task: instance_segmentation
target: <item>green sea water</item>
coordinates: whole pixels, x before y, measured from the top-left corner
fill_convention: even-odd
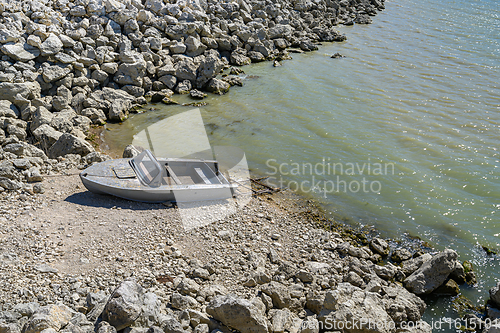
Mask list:
[[[293,60],[275,68],[269,62],[243,67],[247,75],[243,87],[235,87],[225,96],[210,96],[205,100],[210,104],[200,108],[211,145],[232,145],[244,150],[252,170],[292,188],[318,201],[334,216],[340,216],[354,225],[373,225],[386,237],[418,236],[438,249],[453,248],[460,254],[460,259],[473,261],[480,282],[475,288],[464,289],[463,293],[481,305],[488,297],[488,290],[500,277],[499,257],[486,255],[479,245],[500,249],[500,8],[497,1],[392,0],[386,2],[386,10],[375,17],[373,24],[339,28],[348,38],[347,42],[322,45],[317,53],[293,54]],[[156,110],[133,116],[121,125],[110,125],[105,140],[111,147],[121,149],[132,141],[132,136],[151,123],[189,109],[185,107],[155,104]],[[426,314],[427,319],[452,314],[447,300],[432,303]],[[347,57],[339,59],[329,58],[336,51]],[[182,102],[188,102],[188,97],[176,98]]]

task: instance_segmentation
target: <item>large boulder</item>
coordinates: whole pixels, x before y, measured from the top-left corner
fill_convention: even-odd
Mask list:
[[[51,121],[50,125],[54,128],[62,132],[66,132],[68,133],[72,131],[73,129],[73,119],[77,116],[75,112],[71,109],[67,109],[56,113],[53,113],[54,116]]]
[[[111,107],[109,109],[108,118],[111,122],[112,121],[120,122],[124,120],[128,117],[128,112],[131,107],[132,107],[132,103],[130,101],[122,99],[118,99],[120,100],[116,100],[111,103]]]
[[[4,177],[0,177],[0,187],[4,188],[4,189],[13,191],[18,190],[21,188],[22,188],[22,183],[18,181],[9,179]]]
[[[144,149],[143,147],[131,145],[127,145],[124,149],[122,156],[124,158],[131,158],[135,157],[141,153]]]
[[[386,311],[382,298],[379,294],[365,291],[348,283],[340,283],[335,290],[328,292],[325,297],[324,307],[318,316],[318,320],[322,323],[321,327],[327,331],[331,331],[354,332],[358,333],[379,332],[384,333],[395,332],[395,324],[393,320]]]
[[[242,333],[268,333],[269,329],[267,324],[267,320],[263,312],[250,301],[236,297],[235,295],[230,294],[228,295],[215,297],[209,304],[206,309],[207,313],[217,320],[221,321],[225,325],[241,332]]]
[[[16,169],[11,161],[3,160],[5,161],[0,162],[0,177],[6,177],[4,178],[14,179],[18,178],[18,176],[16,170]]]
[[[127,118],[129,109],[132,107],[132,104],[135,99],[133,96],[122,90],[114,89],[105,86],[101,91],[95,91],[91,94],[91,98],[97,102],[95,107],[104,107],[108,108],[108,119],[112,121],[122,121]],[[98,111],[97,113],[91,108],[86,111],[87,117],[91,118],[94,122],[101,122],[106,120],[101,118],[102,116]],[[93,115],[89,114],[93,113]]]
[[[117,72],[114,77],[115,82],[121,85],[129,85],[142,86],[143,82],[143,78],[146,72],[146,64],[145,60],[140,62],[132,63],[124,63],[120,64]]]
[[[136,321],[136,326],[149,327],[158,324],[161,316],[160,312],[161,302],[157,295],[153,293],[149,292],[144,294],[142,307],[140,316]],[[97,153],[93,153],[89,155],[96,154]]]
[[[294,28],[289,25],[283,24],[278,24],[273,27],[269,29],[268,36],[269,34],[269,39],[282,38],[289,38],[291,37],[293,32],[294,32]]]
[[[21,333],[21,328],[19,324],[17,323],[10,323],[0,322],[0,332],[5,333]]]
[[[184,58],[176,63],[174,67],[175,69],[175,76],[180,80],[188,80],[194,82],[196,82],[195,81],[197,77],[197,71],[198,67],[191,58]]]
[[[7,55],[13,59],[18,61],[25,62],[35,59],[40,53],[39,50],[31,46],[26,43],[23,44],[19,43],[8,43],[3,45],[0,49],[5,55]]]
[[[230,63],[239,66],[248,65],[252,62],[250,58],[246,56],[247,51],[245,49],[239,48],[238,48],[231,53],[230,59]]]
[[[11,42],[17,42],[20,36],[19,32],[18,32],[14,30],[10,30],[3,28],[1,29],[0,30],[0,44],[3,44]]]
[[[189,36],[186,40],[185,42],[187,55],[191,57],[195,57],[199,55],[204,53],[207,48],[207,46],[202,43],[198,38],[191,36]]]
[[[292,300],[290,292],[288,288],[282,284],[275,281],[269,283],[262,286],[262,291],[266,294],[271,297],[274,306],[280,309],[287,308],[291,306]]]
[[[229,91],[230,85],[230,84],[222,80],[214,78],[212,78],[208,83],[207,87],[206,89],[210,92],[221,95]]]
[[[432,255],[428,253],[426,253],[418,257],[408,260],[404,261],[402,264],[402,270],[405,275],[405,276],[409,276],[419,268],[421,267],[424,262],[432,259]]]
[[[398,325],[408,321],[415,322],[419,321],[426,308],[425,302],[419,297],[412,293],[411,293],[404,288],[398,285],[393,285],[391,286],[383,287],[384,294],[383,300],[386,307],[386,310],[391,317]]]
[[[43,56],[47,56],[54,55],[62,50],[63,46],[63,44],[59,37],[57,36],[53,33],[51,33],[40,46],[41,55]]]
[[[16,96],[18,95],[23,98],[30,99],[41,98],[41,88],[39,83],[37,82],[14,83],[6,82],[0,82],[0,100],[7,100],[14,103],[16,102]]]
[[[81,115],[86,117],[90,119],[94,125],[95,124],[102,125],[106,123],[106,116],[102,110],[95,108],[84,108],[80,113]]]
[[[497,285],[489,290],[491,302],[498,308],[500,309],[500,281],[496,283],[498,284]]]
[[[58,331],[62,328],[68,324],[74,313],[70,308],[65,305],[61,304],[50,304],[52,305],[47,305],[41,308],[35,312],[26,325],[24,332],[27,333],[38,333],[46,329],[52,329]]]
[[[84,156],[94,151],[94,148],[87,142],[73,135],[68,133],[63,133],[59,138],[48,150],[48,156],[51,158],[55,158],[69,154],[75,154],[79,155]]]
[[[108,322],[119,331],[132,325],[139,317],[141,315],[142,307],[144,303],[144,292],[141,286],[133,279],[127,279],[120,284],[114,291],[105,307],[102,315],[104,320]]]
[[[147,65],[142,54],[132,51],[125,51],[120,54],[121,63],[119,66],[117,71],[114,76],[114,81],[121,85],[129,85],[142,86],[143,82],[143,78],[146,73],[146,67]]]
[[[203,86],[222,71],[223,67],[223,63],[216,55],[211,53],[202,60],[198,69],[197,68],[196,88],[203,88]]]
[[[196,307],[198,304],[196,300],[193,297],[189,296],[184,296],[176,292],[172,294],[171,299],[171,304],[172,308],[181,310],[185,310]]]
[[[36,109],[31,115],[31,119],[32,121],[30,127],[31,131],[33,132],[39,127],[44,124],[48,124],[50,125],[54,116],[53,114],[44,107],[40,106],[36,108]]]
[[[60,137],[63,133],[56,130],[52,127],[47,124],[42,124],[37,128],[33,132],[34,137],[39,141],[43,149],[47,151]]]
[[[383,257],[388,255],[390,250],[388,243],[384,240],[380,238],[376,237],[370,242],[370,249],[376,253],[377,253]]]
[[[18,118],[20,114],[19,111],[15,105],[11,102],[7,100],[0,100],[0,117],[5,117]]]
[[[452,250],[448,249],[437,254],[430,260],[424,262],[420,268],[404,280],[404,286],[410,291],[418,295],[431,293],[444,283],[450,274],[455,270],[457,257],[458,257],[457,253]]]
[[[164,315],[161,322],[160,326],[161,330],[165,333],[188,333],[177,319],[169,315]],[[155,332],[157,331],[153,331],[151,332]]]
[[[43,69],[43,73],[42,75],[43,79],[46,83],[50,83],[61,79],[70,73],[71,71],[69,68],[56,65],[51,65],[53,66],[48,66]]]
[[[102,89],[102,98],[108,102],[112,102],[118,99],[120,99],[127,100],[131,102],[135,99],[133,96],[122,90],[118,90],[106,87]]]

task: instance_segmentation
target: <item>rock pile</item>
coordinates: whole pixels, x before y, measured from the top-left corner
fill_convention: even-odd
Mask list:
[[[403,286],[427,291],[452,280],[463,283],[458,277],[473,275],[467,262],[460,264],[454,252],[449,250],[432,254],[411,250],[401,263],[391,262],[391,253],[403,253],[401,249],[394,249],[394,243],[380,238],[364,241],[357,233],[338,228],[337,232],[325,230],[309,219],[313,206],[291,198],[284,191],[270,196],[257,197],[241,210],[223,220],[195,230],[185,230],[175,208],[150,210],[151,206],[109,198],[109,208],[102,207],[102,197],[96,196],[83,207],[70,202],[83,191],[74,187],[79,182],[76,176],[55,178],[45,195],[36,196],[8,193],[9,200],[0,200],[0,209],[8,212],[8,219],[0,216],[0,233],[10,235],[2,240],[0,283],[0,322],[24,328],[39,308],[56,305],[60,302],[74,311],[76,329],[69,324],[53,325],[53,329],[60,332],[100,330],[158,330],[154,326],[165,332],[230,332],[228,330],[303,333],[337,331],[331,325],[354,324],[351,320],[381,321],[384,325],[370,332],[420,332],[403,329],[404,323],[419,321],[426,306],[420,297]],[[338,331],[362,331],[339,329]],[[432,293],[442,292],[437,288]]]
[[[205,96],[200,90],[221,94],[227,92],[231,85],[241,85],[241,78],[233,75],[220,79],[215,77],[230,64],[240,66],[259,61],[290,58],[286,55],[286,47],[297,47],[307,51],[317,49],[315,43],[322,41],[340,41],[346,39],[333,29],[336,24],[369,23],[372,15],[384,8],[383,0],[297,0],[275,1],[239,0],[231,2],[187,0],[168,1],[160,0],[109,0],[45,1],[11,0],[0,3],[0,158],[3,162],[0,174],[0,189],[14,190],[23,187],[22,181],[37,181],[42,171],[58,163],[48,160],[69,154],[76,154],[84,157],[95,150],[84,140],[91,125],[126,119],[129,111],[134,105],[147,103],[145,97],[157,94],[169,104],[172,93],[188,93],[197,100]]]
[[[427,306],[423,300],[396,282],[404,279],[403,269],[422,278],[423,285],[433,285],[443,274],[443,268],[421,270],[430,263],[445,262],[456,268],[447,274],[455,274],[459,263],[453,251],[447,250],[434,255],[424,255],[420,263],[407,263],[406,268],[390,264],[378,265],[371,261],[379,257],[366,247],[361,248],[350,245],[334,234],[333,240],[321,245],[329,259],[295,262],[284,260],[272,249],[266,256],[250,251],[243,259],[248,268],[237,288],[219,284],[218,268],[210,264],[203,265],[197,260],[192,260],[182,269],[183,273],[177,277],[159,276],[149,291],[138,284],[135,278],[126,278],[109,295],[102,291],[89,293],[84,283],[73,280],[69,288],[53,283],[53,288],[58,288],[62,291],[72,289],[73,295],[64,297],[69,303],[45,301],[46,305],[42,306],[36,302],[17,304],[11,307],[4,305],[5,311],[0,312],[0,327],[10,332],[45,333],[55,332],[70,333],[112,332],[141,333],[153,332],[178,333],[190,333],[229,332],[234,330],[244,333],[316,333],[328,331],[351,332],[432,332],[431,327],[420,319]],[[170,253],[173,259],[183,255],[178,251]],[[416,324],[418,328],[406,329],[407,323]],[[220,235],[230,243],[233,237],[231,232],[228,237]],[[50,274],[58,271],[44,269]],[[377,244],[384,243],[378,239]]]

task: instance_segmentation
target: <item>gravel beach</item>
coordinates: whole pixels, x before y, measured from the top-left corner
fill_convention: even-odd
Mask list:
[[[193,1],[131,0],[23,1],[13,0],[0,3],[0,220],[0,306],[0,333],[115,333],[201,333],[238,331],[244,333],[390,332],[432,332],[432,326],[420,320],[427,304],[419,296],[431,294],[456,295],[461,284],[474,284],[474,274],[452,249],[434,253],[391,247],[389,241],[376,237],[369,239],[352,230],[330,225],[319,207],[287,191],[253,197],[249,204],[222,220],[186,231],[177,206],[144,204],[95,195],[85,190],[77,174],[81,168],[110,158],[96,150],[90,130],[107,122],[123,122],[135,107],[152,102],[172,103],[171,96],[175,93],[203,99],[206,93],[225,94],[232,85],[241,85],[239,66],[267,60],[277,65],[290,58],[287,48],[299,52],[317,51],[319,42],[341,42],[347,38],[336,31],[335,25],[367,24],[385,4],[380,0],[257,1]],[[488,319],[498,318],[499,287],[492,288]],[[199,214],[210,214],[210,206],[202,206]],[[465,323],[483,321],[471,314]]]
[[[418,296],[430,293],[452,293],[457,283],[471,282],[474,273],[467,272],[452,250],[432,254],[391,248],[388,242],[376,237],[363,243],[356,232],[336,226],[330,232],[324,226],[323,212],[313,204],[286,190],[278,193],[254,196],[247,206],[225,219],[200,228],[185,230],[177,206],[139,203],[89,193],[80,182],[77,169],[69,169],[66,176],[48,177],[44,182],[44,194],[5,192],[1,195],[1,291],[2,317],[9,329],[25,330],[32,325],[34,333],[50,328],[63,332],[71,324],[84,331],[107,329],[150,330],[154,327],[165,332],[189,332],[233,329],[242,332],[327,332],[329,325],[361,325],[361,321],[378,322],[376,329],[338,329],[347,332],[432,332],[428,323],[419,321],[426,307],[425,302]],[[58,326],[49,318],[56,311],[68,311],[67,320]],[[405,329],[408,322],[420,324],[418,329]],[[141,317],[148,311],[154,311],[147,321]],[[110,319],[108,312],[118,313],[118,318]],[[392,256],[392,263],[381,260]],[[117,291],[124,294],[115,299]]]

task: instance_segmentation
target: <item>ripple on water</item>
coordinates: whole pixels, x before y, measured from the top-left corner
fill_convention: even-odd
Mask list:
[[[243,68],[248,74],[261,76],[256,79],[246,79],[244,88],[233,88],[228,95],[208,98],[209,105],[202,109],[205,124],[211,124],[209,132],[212,145],[236,145],[244,150],[253,170],[262,173],[271,172],[266,162],[272,158],[278,163],[302,162],[319,163],[325,158],[332,162],[349,163],[394,163],[394,172],[383,175],[365,175],[370,181],[381,181],[382,189],[380,193],[318,193],[304,193],[319,201],[333,213],[348,217],[353,223],[374,224],[387,236],[397,236],[406,233],[420,236],[438,248],[455,247],[463,258],[472,260],[481,279],[479,288],[464,291],[479,303],[483,301],[499,270],[499,259],[488,257],[474,245],[478,243],[500,248],[500,193],[499,178],[500,154],[498,150],[500,135],[500,62],[499,9],[495,0],[442,2],[437,0],[394,0],[386,3],[387,10],[379,14],[370,26],[338,27],[349,37],[348,42],[324,45],[318,53],[293,54],[294,60],[284,62],[282,67],[273,68],[271,63],[262,63]],[[135,116],[122,125],[109,125],[113,129],[107,139],[111,144],[122,147],[131,141],[131,135],[154,121],[187,109],[177,106],[155,106],[160,110]],[[285,175],[284,180],[300,182],[310,180],[311,174]],[[343,175],[345,181],[361,181],[362,175]],[[338,52],[348,57],[340,59],[330,59],[329,55]],[[434,311],[435,315],[447,312],[437,304]],[[316,177],[325,180],[334,179],[333,174]]]

